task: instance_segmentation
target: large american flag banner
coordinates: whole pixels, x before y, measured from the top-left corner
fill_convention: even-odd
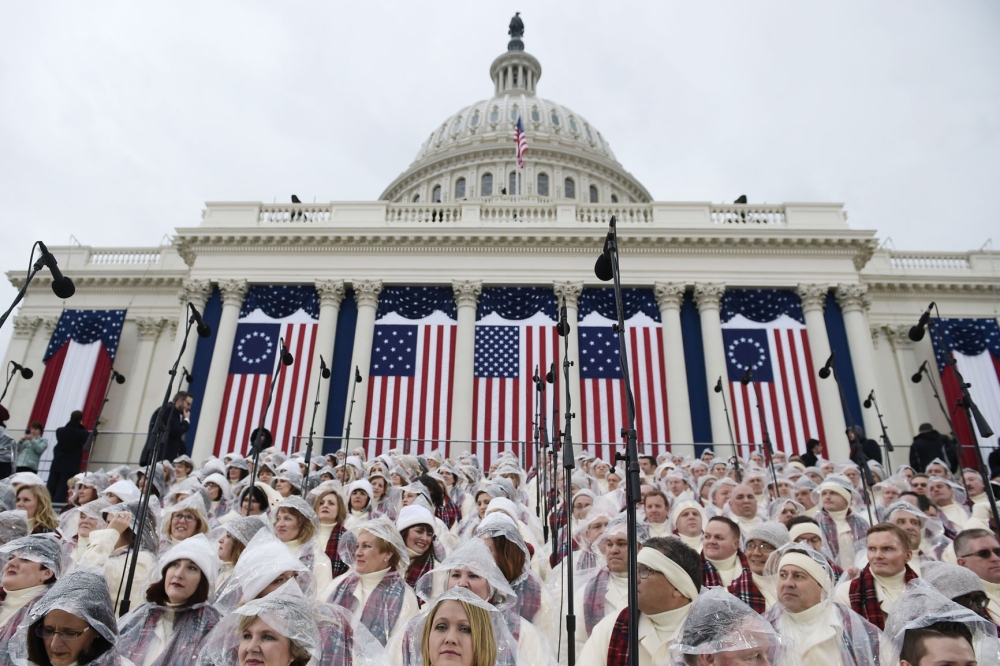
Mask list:
[[[741,381],[748,368],[752,368],[752,378],[759,388],[765,423],[774,449],[791,454],[805,453],[806,440],[813,438],[825,441],[814,370],[799,297],[793,292],[780,290],[727,290],[722,305],[722,326],[732,407],[733,433],[743,455],[748,455],[752,445],[761,445],[764,441],[756,388],[753,383],[743,385]]]
[[[582,439],[589,453],[613,463],[615,451],[625,442],[620,431],[627,425],[627,413],[620,357],[619,334],[611,328],[617,319],[613,289],[585,289],[580,301],[579,347],[580,351],[581,404],[578,413],[582,421]],[[637,441],[640,454],[656,456],[668,450],[669,430],[662,331],[652,289],[628,289],[622,294],[625,303],[627,352],[631,384],[635,403]]]
[[[318,301],[314,286],[269,286],[255,285],[250,288],[242,306],[234,342],[215,442],[215,454],[220,457],[231,450],[244,455],[249,450],[251,434],[259,425],[271,386],[274,369],[280,362],[280,338],[284,340],[295,361],[291,366],[283,366],[278,376],[265,426],[271,432],[275,445],[288,454],[295,451],[301,437],[308,434],[308,410],[310,406],[310,381],[313,353],[324,353],[314,349],[318,320]]]
[[[440,449],[448,456],[447,444],[450,434],[456,329],[456,316],[453,289],[445,287],[389,287],[382,291],[376,322],[371,359],[367,417],[364,426],[365,446],[370,459],[394,448],[416,456]]]
[[[519,288],[485,288],[480,298],[476,327],[473,405],[473,449],[487,471],[498,453],[508,450],[515,452],[528,470],[534,463],[534,427],[536,388],[533,378],[536,367],[543,382],[552,362],[556,364],[555,383],[545,385],[545,406],[550,437],[553,430],[551,420],[553,404],[559,405],[558,394],[562,390],[561,339],[556,332],[555,295],[551,289]]]

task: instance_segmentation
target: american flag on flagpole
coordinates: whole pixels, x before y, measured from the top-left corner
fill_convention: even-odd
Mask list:
[[[582,440],[590,454],[612,462],[616,448],[622,445],[621,429],[626,426],[627,418],[624,385],[620,363],[619,336],[612,328],[614,321],[593,310],[581,318],[579,326]],[[640,455],[658,455],[668,450],[669,430],[664,356],[660,324],[641,310],[626,320],[627,351],[636,415],[637,441]],[[607,314],[614,301],[613,290],[609,289],[586,290],[589,300],[611,300],[600,309]]]
[[[519,114],[516,125],[514,139],[516,146],[516,154],[519,168],[524,169],[525,166],[523,158],[524,154],[528,151],[528,146],[521,118]]]
[[[794,293],[775,290],[736,290],[732,297],[729,291],[723,305],[723,338],[727,363],[735,438],[738,444],[763,444],[763,433],[756,389],[752,383],[744,386],[741,381],[749,367],[760,392],[765,423],[774,449],[791,455],[804,453],[806,441],[812,437],[824,441],[823,427],[807,332],[802,319],[800,302]],[[750,446],[741,448],[743,454],[749,454]]]
[[[220,457],[231,450],[244,455],[250,447],[250,435],[260,424],[275,368],[280,361],[279,338],[283,338],[295,362],[280,371],[265,426],[271,432],[275,445],[288,454],[293,452],[305,428],[310,395],[309,385],[318,321],[318,304],[313,287],[285,286],[253,286],[245,299],[237,327],[215,443],[215,454]]]

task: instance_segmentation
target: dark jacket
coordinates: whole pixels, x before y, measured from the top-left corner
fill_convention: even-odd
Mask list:
[[[82,461],[83,448],[87,441],[90,433],[81,423],[71,421],[66,425],[56,430],[56,444],[53,450],[52,470],[78,472]]]
[[[168,410],[167,417],[167,425],[163,435],[163,442],[159,449],[156,462],[164,460],[171,461],[175,458],[187,453],[187,447],[183,437],[189,428],[190,423],[183,419],[181,412],[180,413],[172,403],[164,405],[153,413],[150,419],[147,440],[140,458],[140,465],[149,465],[154,445],[154,433],[161,410]]]
[[[856,424],[853,428],[855,436],[854,441],[849,442],[851,450],[850,454],[851,460],[860,466],[860,456],[856,450],[857,443],[861,443],[861,449],[868,460],[874,460],[881,464],[883,463],[881,450],[876,440],[868,439],[862,426]]]
[[[936,458],[940,458],[948,463],[953,473],[958,470],[959,460],[957,448],[952,440],[935,430],[931,429],[921,432],[914,438],[910,450],[910,465],[919,472],[924,472],[927,466]]]
[[[817,465],[818,459],[817,455],[810,452],[806,452],[800,456],[801,462],[807,467],[813,467]]]

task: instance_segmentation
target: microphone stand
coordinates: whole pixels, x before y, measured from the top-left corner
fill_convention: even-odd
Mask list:
[[[890,477],[892,474],[891,464],[889,455],[894,449],[889,438],[886,425],[885,425],[882,414],[876,400],[874,389],[871,390],[868,400],[865,403],[865,407],[869,408],[874,405],[880,424],[882,434],[881,437],[883,441],[886,458],[886,471]]]
[[[153,430],[153,443],[150,459],[146,469],[146,480],[144,489],[141,495],[138,510],[138,515],[135,519],[136,528],[133,533],[133,543],[128,547],[131,551],[131,561],[129,562],[127,579],[124,589],[120,588],[119,593],[123,595],[119,607],[119,617],[123,617],[129,612],[131,592],[134,581],[138,557],[140,552],[143,532],[149,508],[149,501],[153,484],[154,475],[153,471],[159,463],[158,456],[167,434],[167,423],[170,410],[175,409],[170,400],[178,367],[187,345],[190,331],[195,320],[195,316],[189,316],[178,355],[169,373],[168,385]]]
[[[354,382],[352,383],[351,398],[349,406],[347,423],[345,431],[345,435],[342,444],[344,455],[343,461],[341,467],[341,482],[344,487],[347,487],[346,478],[346,460],[349,454],[349,448],[350,436],[353,414],[353,408],[355,400],[356,385],[361,382],[360,369],[356,366],[356,372]]]
[[[545,381],[539,381],[539,391],[541,395],[539,412],[541,421],[540,428],[540,439],[538,448],[540,457],[536,464],[543,464],[544,477],[543,477],[545,486],[543,490],[544,507],[543,536],[543,542],[549,542],[549,519],[552,509],[550,501],[551,497],[551,486],[552,482],[550,465],[551,461],[551,449],[548,436],[545,409]]]
[[[318,407],[320,403],[320,392],[322,384],[322,380],[325,378],[321,370],[317,379],[315,398],[312,412],[310,430],[307,445],[306,454],[307,474],[303,477],[302,492],[303,497],[307,494],[308,475],[308,469],[311,465],[312,454],[314,443],[315,423]]]
[[[540,418],[539,411],[540,378],[538,372],[538,366],[536,365],[533,380],[536,390],[535,397],[533,421],[533,437],[534,465],[536,489],[536,517],[541,517],[541,491],[542,477],[541,466],[539,460],[539,422]]]
[[[558,488],[558,478],[556,458],[560,445],[560,434],[558,426],[558,413],[557,400],[553,400],[551,421],[553,424],[553,430],[551,443],[551,447],[548,452],[548,463],[550,467],[550,493],[554,494],[553,501],[554,501],[556,510],[558,510],[558,490],[552,491]],[[555,361],[550,361],[550,369],[545,378],[546,382],[553,385],[554,392],[556,388],[555,380],[556,378],[555,365]],[[558,531],[554,526],[552,529],[552,539],[558,539]],[[572,497],[564,498],[564,503],[569,504],[572,502]],[[558,548],[558,542],[554,545]]]
[[[860,459],[860,474],[864,491],[864,501],[871,526],[875,525],[872,514],[870,491],[870,487],[873,483],[874,479],[867,464],[867,458],[863,449],[863,442],[857,440],[857,433],[855,432],[855,449],[858,460],[854,460],[855,456],[850,456],[852,461],[858,464]],[[835,363],[829,363],[830,375],[831,373],[837,386],[843,414],[847,415],[851,432],[855,431],[855,422],[853,416],[848,408],[843,388],[839,378]],[[835,359],[835,352],[831,351],[831,360]],[[827,378],[820,374],[820,378]]]
[[[575,415],[571,411],[570,376],[570,368],[573,364],[569,359],[568,349],[569,337],[569,327],[566,321],[566,306],[562,305],[560,315],[559,333],[564,339],[563,371],[565,383],[565,395],[566,403],[562,465],[564,469],[565,492],[567,497],[566,508],[567,518],[565,532],[567,551],[564,567],[566,574],[566,590],[567,608],[566,621],[567,643],[567,666],[575,666],[575,631],[576,621],[574,605],[574,591],[573,584],[574,576],[572,546],[572,473],[575,468],[575,458],[572,445],[571,422]]]
[[[740,380],[744,385],[748,384],[752,384],[756,398],[756,402],[767,458],[772,477],[773,485],[775,496],[778,496],[778,489],[776,473],[773,461],[773,450],[766,419],[762,404],[762,396],[759,385],[753,378],[753,371],[752,366],[747,368],[745,376]]]
[[[35,276],[44,266],[44,254],[37,261],[33,263],[35,249],[38,245],[37,241],[32,247],[31,255],[29,258],[29,269],[24,283],[16,295],[9,308],[0,317],[0,328],[5,323],[14,309],[23,299],[30,284]]]
[[[724,394],[719,396],[723,399],[723,406],[724,412],[727,418],[727,426],[734,454],[734,465],[738,483],[742,483],[742,475],[739,463],[739,459],[738,450],[736,445],[730,416]],[[715,392],[722,394],[723,388],[722,379],[720,375],[715,388]]]
[[[946,362],[955,373],[962,396],[958,404],[962,407],[966,419],[979,466],[979,471],[983,481],[989,501],[994,524],[993,529],[994,533],[1000,535],[1000,513],[984,459],[979,441],[975,434],[977,428],[981,437],[988,439],[994,435],[993,431],[973,399],[969,390],[970,384],[965,381],[951,350],[947,345],[945,336],[937,328],[941,315],[937,311],[937,316],[929,320],[929,327],[942,349],[946,349]],[[964,486],[964,474],[960,472]],[[959,469],[963,468],[959,459]]]
[[[2,401],[5,397],[8,391],[10,385],[15,374],[16,374],[20,371],[9,365],[8,368],[8,372],[5,386],[3,391],[0,395],[0,404]]]
[[[285,365],[285,354],[288,351],[282,341],[281,347],[278,351],[275,368],[273,372],[271,383],[268,393],[268,397],[261,415],[257,432],[252,444],[254,451],[254,457],[253,461],[254,467],[253,473],[248,488],[252,494],[254,486],[259,475],[259,459],[261,451],[261,442],[264,432],[266,419],[272,402],[274,390],[278,382],[279,375]],[[308,471],[308,460],[307,462],[307,473]]]
[[[103,400],[101,403],[95,420],[93,429],[88,433],[88,437],[82,449],[84,452],[88,452],[88,460],[92,457],[93,447],[99,434],[98,429],[103,411],[109,399],[110,389],[114,383],[124,383],[124,376],[112,368],[104,396]]]
[[[938,390],[937,386],[926,365],[922,365],[916,376],[918,381],[914,383],[919,383],[921,375],[926,375],[930,384],[934,396],[949,426],[950,432],[954,440],[958,442],[957,434],[955,432],[953,423],[949,412],[945,407]],[[947,459],[947,454],[943,451],[945,454],[945,459]]]

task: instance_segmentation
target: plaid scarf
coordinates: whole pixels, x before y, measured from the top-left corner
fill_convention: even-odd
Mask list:
[[[878,659],[880,633],[874,626],[867,622],[863,622],[863,626],[866,636],[870,653]],[[839,634],[844,642],[842,652],[852,657],[852,663],[857,663],[854,658],[855,652],[854,637],[854,632],[848,631],[840,631]],[[850,616],[851,610],[839,603],[835,603],[834,606],[840,614],[841,622],[842,627],[846,628],[851,626],[852,617]],[[857,666],[866,666],[868,665],[857,664]]]
[[[449,529],[457,522],[461,520],[461,510],[453,501],[447,500],[444,504],[436,509],[435,516],[444,522]]]
[[[751,607],[757,614],[763,614],[766,610],[766,602],[765,598],[753,580],[751,571],[745,564],[743,571],[732,583],[728,588],[729,592]]]
[[[389,635],[401,612],[407,586],[403,577],[396,571],[389,571],[371,593],[361,613],[360,620],[383,646],[386,645]],[[339,605],[356,614],[358,599],[354,596],[354,592],[360,582],[360,574],[350,573],[326,602]]]
[[[718,587],[722,587],[722,581],[720,573],[714,565],[708,561],[703,552],[701,555],[702,573],[702,586],[707,587],[711,586]]]
[[[411,559],[411,562],[406,572],[405,579],[406,584],[415,590],[415,586],[418,580],[425,574],[433,570],[435,563],[434,549],[432,547],[422,556]],[[423,606],[423,600],[418,598],[418,606]]]
[[[354,659],[354,630],[348,622],[340,622],[339,618],[334,631],[324,631],[325,626],[321,627],[320,634],[321,647],[323,659],[322,663],[331,666],[348,666],[352,664]]]
[[[585,625],[588,636],[592,634],[595,626],[606,616],[606,597],[610,576],[610,571],[606,565],[600,569],[597,574],[587,585],[584,591],[584,615]]]
[[[13,639],[15,633],[34,605],[44,594],[48,590],[43,590],[40,594],[16,611],[0,629],[0,645],[6,646],[11,639]],[[3,594],[3,599],[6,599],[6,592],[0,589]],[[6,657],[6,650],[3,650],[3,656]]]
[[[334,526],[326,545],[325,551],[331,562],[333,577],[335,578],[347,572],[350,567],[340,559],[338,551],[340,538],[346,531],[342,524],[338,524]]]
[[[542,592],[541,585],[534,576],[529,575],[518,583],[511,586],[518,597],[513,609],[519,616],[524,618],[530,622],[533,621],[541,606],[542,597],[541,599]]]
[[[554,510],[550,510],[549,516],[550,528],[551,534],[557,534],[567,525],[566,506],[565,501],[557,506]],[[554,504],[550,504],[550,507],[555,506]]]
[[[175,617],[173,631],[166,644],[151,666],[164,666],[172,664],[194,663],[198,659],[202,642],[220,619],[220,613],[209,605],[205,604],[197,608],[175,611]],[[155,628],[167,609],[147,602],[128,617],[120,630],[120,636],[118,646],[120,652],[136,663],[142,664],[155,639]]]
[[[881,608],[877,595],[875,580],[869,566],[865,567],[857,578],[850,583],[849,592],[850,605],[852,609],[881,630],[884,629],[886,615]],[[917,577],[917,576],[907,564],[904,571],[904,585]]]
[[[814,517],[823,534],[834,560],[840,562],[839,543],[836,521],[828,514],[826,510],[822,508]],[[862,519],[854,514],[849,508],[846,515],[846,520],[850,526],[852,537],[855,542],[865,542],[869,525]]]
[[[628,666],[629,660],[629,610],[626,606],[620,612],[615,622],[608,648],[606,662],[607,666]]]

